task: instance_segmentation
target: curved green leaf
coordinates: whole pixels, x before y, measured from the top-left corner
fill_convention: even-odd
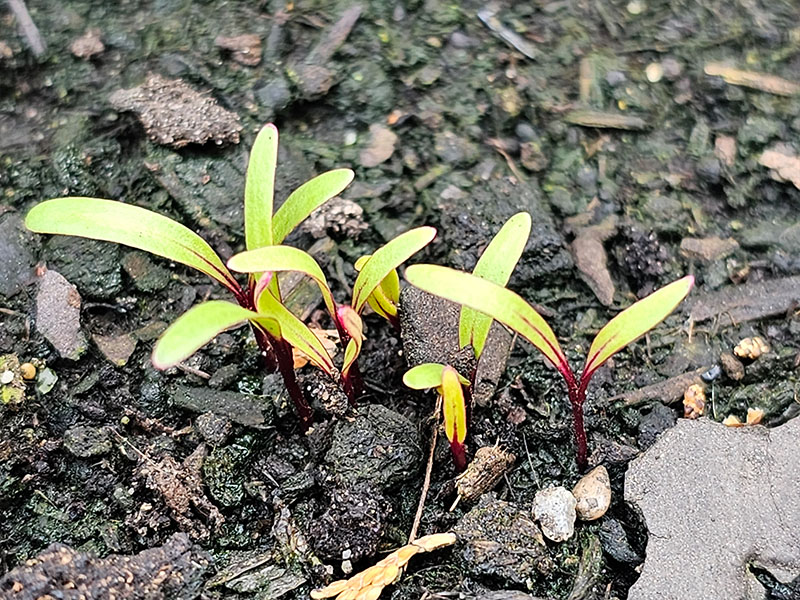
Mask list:
[[[317,208],[332,198],[340,194],[353,180],[354,174],[351,169],[336,169],[314,177],[293,191],[275,213],[272,220],[272,243],[281,244],[291,231],[311,214]]]
[[[246,248],[250,250],[273,244],[273,208],[274,186],[278,149],[278,131],[274,124],[270,123],[262,128],[258,134],[251,150],[246,175],[244,205],[245,239]]]
[[[425,226],[413,229],[398,236],[377,250],[364,264],[354,284],[351,306],[360,313],[372,293],[391,272],[433,240],[436,234],[435,228]]]
[[[394,324],[397,319],[400,288],[399,283],[399,276],[396,269],[393,269],[380,283],[367,298],[367,302],[374,312]],[[354,264],[355,270],[360,271],[363,266],[369,259],[372,255],[366,255],[359,258]]]
[[[314,279],[320,290],[327,308],[332,318],[336,318],[336,305],[324,274],[315,259],[305,251],[293,247],[280,245],[273,245],[238,253],[228,260],[229,269],[244,273],[256,273],[286,271],[298,271]]]
[[[523,299],[515,293],[503,287],[470,274],[445,267],[425,264],[409,266],[406,270],[406,279],[413,285],[423,290],[441,297],[470,307],[489,316],[515,331],[532,343],[562,374],[567,380],[575,380],[566,358],[551,328],[537,312]]]
[[[442,375],[446,365],[435,363],[423,363],[408,370],[403,376],[403,383],[408,387],[412,389],[419,390],[434,388],[440,388],[442,384]],[[468,386],[470,381],[459,374],[459,379],[462,385]]]
[[[330,377],[335,377],[336,370],[331,357],[320,340],[305,324],[283,305],[269,292],[259,294],[258,303],[258,318],[267,318],[274,319],[280,326],[281,337],[287,341],[290,345],[304,353],[313,364],[327,373]]]
[[[531,228],[531,218],[528,212],[520,212],[511,217],[494,237],[480,257],[472,274],[502,286],[506,285],[527,243]],[[462,305],[459,323],[459,342],[462,347],[471,344],[478,359],[480,357],[490,330],[493,318]]]
[[[220,333],[232,327],[240,325],[257,316],[254,312],[227,301],[214,300],[196,305],[181,316],[166,329],[155,345],[152,355],[152,364],[159,369],[165,369],[175,366],[190,356]]]
[[[445,430],[446,435],[451,444],[463,444],[466,437],[466,409],[464,395],[457,371],[452,366],[445,366],[442,373],[441,390]]]
[[[588,380],[596,369],[617,352],[650,330],[667,317],[688,294],[693,286],[694,276],[687,276],[663,287],[621,312],[600,330],[591,344],[581,378],[582,382]]]
[[[110,200],[82,197],[65,197],[42,202],[30,210],[25,219],[26,228],[38,233],[70,235],[118,243],[139,249],[197,269],[219,282],[235,293],[239,292],[239,285],[207,242],[186,227],[167,217],[143,208]]]

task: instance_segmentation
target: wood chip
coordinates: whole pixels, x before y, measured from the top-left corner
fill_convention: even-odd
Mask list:
[[[609,405],[619,401],[624,406],[635,406],[650,400],[660,400],[666,403],[672,403],[682,398],[685,390],[691,385],[704,383],[700,375],[710,368],[706,366],[693,371],[681,374],[668,379],[630,392],[607,398],[602,404]]]
[[[720,76],[727,83],[783,96],[791,96],[800,94],[800,84],[774,75],[737,69],[720,62],[710,62],[705,65],[705,74],[712,76]]]
[[[583,279],[595,294],[600,302],[606,306],[612,306],[615,290],[615,286],[607,266],[607,256],[603,242],[616,233],[616,221],[613,217],[609,217],[601,224],[583,228],[579,230],[575,239],[571,244],[571,252]]]
[[[784,144],[778,144],[764,151],[759,158],[759,163],[764,166],[772,170],[772,174],[777,180],[790,182],[800,190],[800,158],[793,152],[791,148]]]
[[[646,129],[648,126],[645,120],[641,117],[630,115],[592,110],[575,110],[565,114],[563,118],[567,123],[587,127],[616,129],[637,131]]]
[[[723,239],[716,236],[711,236],[706,238],[685,238],[681,241],[680,248],[682,254],[688,258],[696,259],[706,262],[711,262],[728,256],[740,247],[738,242],[732,238]]]

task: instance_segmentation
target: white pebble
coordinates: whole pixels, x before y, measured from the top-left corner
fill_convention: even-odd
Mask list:
[[[560,542],[567,540],[573,535],[576,516],[576,500],[570,491],[561,486],[544,488],[536,493],[533,504],[534,517],[539,521],[544,536],[553,541]]]
[[[660,62],[653,62],[646,66],[645,73],[647,78],[649,82],[654,83],[659,81],[663,78],[664,72],[663,67]]]

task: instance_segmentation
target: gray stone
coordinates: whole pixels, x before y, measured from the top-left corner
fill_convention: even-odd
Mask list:
[[[537,492],[534,498],[533,507],[534,516],[539,522],[543,533],[547,538],[557,542],[562,542],[573,536],[576,517],[576,500],[570,491],[562,486],[551,486]]]
[[[108,429],[100,427],[78,426],[65,431],[63,440],[64,446],[72,455],[82,458],[88,458],[101,455],[109,452],[112,448],[112,443],[110,439]]]
[[[87,340],[80,328],[80,316],[81,298],[74,286],[56,271],[49,270],[41,278],[37,295],[37,309],[36,326],[39,331],[63,358],[76,360],[85,352],[87,345]]]
[[[0,266],[0,296],[10,297],[16,294],[27,284],[32,281],[35,258],[30,250],[32,237],[25,229],[21,217],[13,211],[0,215]]]
[[[730,428],[704,419],[679,421],[677,425],[662,435],[649,451],[631,463],[625,482],[625,500],[638,506],[645,518],[649,535],[642,575],[629,592],[629,600],[719,600],[763,598],[766,592],[748,570],[748,565],[754,564],[769,570],[779,581],[786,582],[800,575],[800,471],[800,418],[772,430],[760,427]]]
[[[485,494],[478,504],[462,517],[454,529],[459,541],[458,550],[461,559],[470,573],[476,576],[496,578],[517,585],[526,586],[549,572],[554,567],[547,554],[544,539],[530,512],[510,503],[495,499],[491,494]]]

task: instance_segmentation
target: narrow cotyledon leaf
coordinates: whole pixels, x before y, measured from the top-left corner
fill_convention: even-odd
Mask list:
[[[312,213],[317,208],[332,198],[338,195],[352,182],[354,175],[353,171],[349,169],[336,169],[317,176],[308,181],[292,192],[286,200],[275,213],[272,219],[272,235],[274,244],[281,244],[289,233]]]
[[[31,232],[70,235],[118,243],[149,252],[186,265],[201,271],[235,292],[239,289],[239,285],[208,243],[188,228],[167,217],[143,208],[111,200],[82,197],[66,197],[45,201],[32,208],[26,216],[25,224]]]
[[[175,366],[189,357],[223,331],[242,324],[259,315],[254,312],[227,301],[215,300],[195,305],[182,315],[165,330],[155,345],[152,356],[153,365],[159,369],[166,369]]]
[[[694,276],[686,276],[661,288],[630,306],[615,317],[598,332],[590,347],[581,377],[582,381],[588,379],[594,371],[614,354],[650,330],[667,317],[688,294],[694,283]]]
[[[472,274],[502,286],[506,285],[527,243],[531,228],[531,216],[526,212],[520,212],[511,217],[494,237],[481,255]],[[493,318],[462,305],[459,322],[459,342],[462,347],[471,344],[478,359],[483,351]]]
[[[278,149],[278,131],[274,124],[270,123],[262,128],[257,136],[250,153],[245,182],[244,205],[245,238],[246,248],[250,250],[273,244],[273,213],[274,187]]]
[[[433,240],[436,234],[435,228],[425,226],[413,229],[396,237],[374,252],[363,265],[354,285],[351,305],[353,309],[360,313],[372,293],[391,272]]]

